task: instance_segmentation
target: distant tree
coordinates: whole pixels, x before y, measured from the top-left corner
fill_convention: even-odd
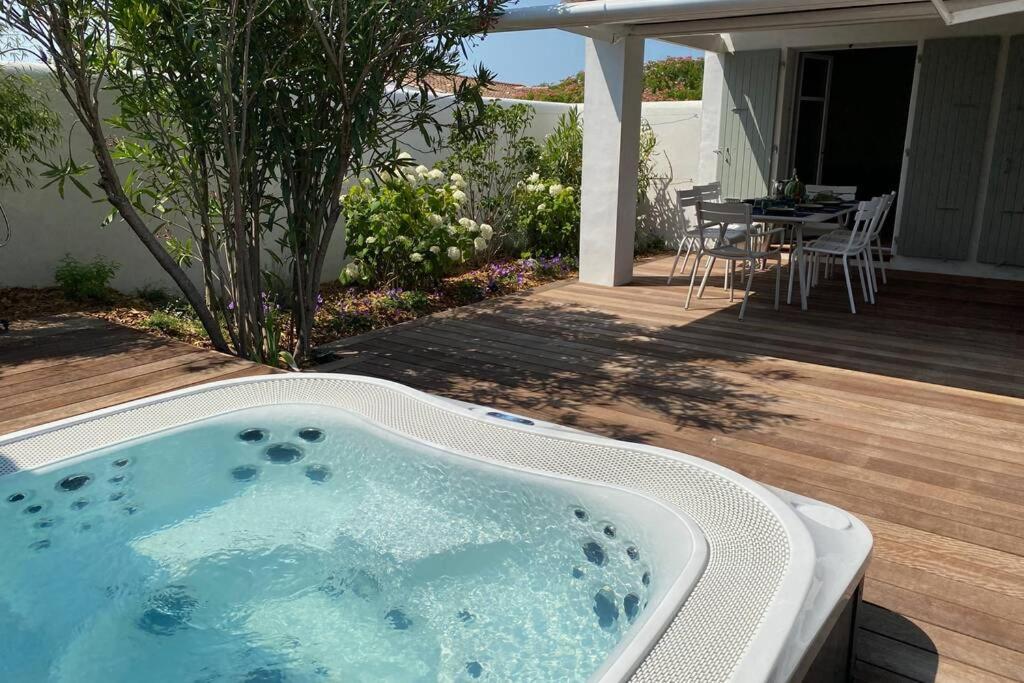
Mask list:
[[[667,101],[698,100],[702,99],[703,60],[684,57],[647,62],[644,67],[644,99],[650,101]],[[567,103],[582,103],[584,99],[584,88],[585,72],[580,72],[559,82],[530,89],[524,98],[536,101],[545,101]]]
[[[704,60],[685,57],[677,57],[648,62],[644,69],[644,83],[645,93],[649,99],[662,101],[667,100],[701,100],[702,94]]]
[[[456,75],[466,47],[502,10],[504,1],[455,0],[0,0],[0,27],[25,36],[32,52],[49,67],[60,91],[89,136],[100,186],[107,200],[181,289],[217,349],[264,361],[277,362],[276,294],[291,313],[294,355],[307,356],[327,249],[340,218],[343,183],[359,171],[398,166],[397,138],[416,131],[429,141],[444,129],[438,114],[446,107],[460,105],[457,125],[470,126],[473,112],[483,109],[479,91],[494,79],[484,70],[445,101],[437,99],[425,79],[428,74]],[[100,94],[106,86],[115,91],[121,114],[107,122],[100,113]],[[51,169],[53,179],[77,179],[88,167],[69,159]],[[196,261],[203,267],[205,295],[190,281],[185,267]],[[274,258],[287,275],[278,281],[263,259]]]

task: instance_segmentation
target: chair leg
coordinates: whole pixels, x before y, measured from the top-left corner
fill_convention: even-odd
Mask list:
[[[875,239],[877,250],[879,266],[881,272],[882,278],[882,283],[887,284],[886,270],[885,263],[882,252],[882,248],[880,240],[880,237],[876,237]]]
[[[751,267],[748,272],[747,280],[745,289],[744,296],[739,315],[739,320],[744,320],[745,311],[748,301],[755,269]]]
[[[852,313],[856,315],[856,310],[852,285],[849,270],[848,256],[843,255],[842,259],[845,279],[848,293],[849,301]]]
[[[865,302],[869,302],[869,286],[865,274],[865,267],[863,258],[858,255],[857,271],[859,276],[862,290],[862,295]]]
[[[867,263],[866,268],[869,285],[870,301],[871,305],[876,303],[876,294],[878,291],[878,286],[870,245],[866,245],[864,252],[864,257]]]
[[[666,284],[670,285],[672,280],[676,273],[676,269],[679,264],[684,245],[684,243],[687,247],[687,258],[690,252],[689,238],[683,237],[680,241],[670,272],[668,276]],[[685,271],[686,263],[684,260],[682,270]]]
[[[735,285],[736,267],[736,261],[729,261],[728,271],[730,275],[729,280],[729,299],[730,303],[734,302]]]
[[[788,275],[787,304],[791,304],[794,282],[794,267],[800,267],[799,265],[802,255],[797,255],[795,252],[791,242],[789,253],[788,266],[789,271]],[[780,265],[781,263],[781,254],[780,256]]]
[[[702,298],[704,293],[709,276],[712,269],[716,261],[716,257],[709,257],[708,263],[704,273],[700,287],[698,291],[698,298]]]
[[[690,277],[690,281],[687,296],[684,305],[684,310],[688,310],[689,308],[695,282],[696,274],[700,264],[701,256],[700,250],[698,251],[693,264]]]
[[[874,261],[870,244],[866,244],[861,256],[866,262],[866,271],[868,275],[868,280],[871,287],[872,297],[872,303],[874,303],[874,295],[877,291],[877,282],[874,274],[875,272],[875,268]]]
[[[780,301],[781,279],[782,257],[781,250],[777,258],[776,276],[775,295],[774,308],[777,312],[780,308]]]

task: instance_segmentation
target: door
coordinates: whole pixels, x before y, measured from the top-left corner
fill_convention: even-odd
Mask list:
[[[722,185],[723,197],[747,198],[767,195],[771,171],[780,53],[779,49],[726,54],[723,59],[724,84],[718,155],[718,177]]]
[[[1007,67],[997,128],[985,210],[977,261],[999,265],[1024,266],[1024,34],[1011,37]]]
[[[822,182],[822,173],[830,99],[833,58],[827,54],[801,53],[797,81],[798,86],[793,138],[794,142],[790,157],[793,166],[804,183],[818,184]]]
[[[968,257],[974,220],[979,198],[981,172],[1000,42],[997,36],[927,40],[919,57],[920,69],[910,147],[907,151],[907,180],[896,247],[900,256],[964,260]]]

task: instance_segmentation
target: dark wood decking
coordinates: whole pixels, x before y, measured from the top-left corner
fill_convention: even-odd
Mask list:
[[[894,272],[877,305],[850,316],[841,284],[826,281],[813,293],[807,313],[791,305],[776,313],[768,303],[769,281],[761,279],[744,323],[718,288],[684,312],[685,283],[664,284],[670,260],[660,259],[639,266],[634,285],[613,289],[570,283],[465,308],[357,338],[337,347],[338,359],[324,368],[387,378],[450,397],[490,405],[624,439],[641,441],[705,457],[760,481],[824,500],[854,512],[872,528],[876,545],[868,576],[859,641],[858,678],[863,681],[1024,681],[1024,285]]]
[[[272,372],[270,368],[182,343],[145,335],[133,330],[84,316],[55,316],[43,319],[15,323],[9,333],[0,336],[0,435],[5,433],[199,383],[234,377]]]

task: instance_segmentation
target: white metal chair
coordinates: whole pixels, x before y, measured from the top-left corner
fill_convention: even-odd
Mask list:
[[[883,228],[885,224],[890,211],[896,202],[896,190],[883,197],[889,198],[885,204],[880,217],[869,241],[876,251],[877,255],[878,266],[881,273],[883,285],[887,283],[886,269],[880,237]],[[871,255],[869,249],[869,256]]]
[[[745,266],[746,282],[743,301],[739,313],[739,319],[743,320],[758,260],[773,259],[777,262],[774,307],[778,311],[781,276],[782,252],[779,248],[754,249],[756,244],[770,244],[771,235],[785,233],[783,228],[755,230],[751,220],[752,205],[744,203],[724,203],[706,202],[702,200],[697,204],[697,226],[701,250],[692,267],[689,288],[684,309],[689,308],[701,256],[709,256],[709,261],[698,292],[698,299],[703,296],[709,274],[716,260],[728,261],[728,273],[732,274],[730,290],[730,301],[734,301],[736,263],[740,262]],[[740,244],[729,243],[723,238],[728,232],[727,227],[743,229],[744,238]]]
[[[875,274],[875,252],[877,253],[878,267],[881,273],[883,283],[887,282],[880,238],[880,234],[890,210],[895,202],[896,192],[892,192],[875,198],[879,203],[876,209],[876,214],[864,239],[866,246],[863,256],[868,260],[873,292],[878,292],[877,276]],[[842,241],[849,237],[849,229],[835,229],[828,236],[831,241],[837,240]]]
[[[716,182],[706,185],[696,185],[689,189],[676,191],[677,204],[682,228],[682,233],[675,258],[669,275],[667,279],[667,285],[671,283],[677,271],[685,273],[690,256],[694,254],[695,258],[700,259],[701,249],[699,242],[700,234],[696,225],[691,224],[689,214],[692,209],[694,213],[694,223],[696,223],[696,206],[701,200],[708,201],[717,201],[720,193],[720,184]],[[745,232],[740,228],[726,227],[725,242],[732,243],[740,241],[744,238]],[[712,239],[717,238],[716,231],[721,229],[717,227],[707,230],[706,234]],[[680,258],[683,262],[680,268]],[[682,254],[685,247],[685,255]]]
[[[836,230],[803,246],[804,272],[808,274],[803,283],[805,300],[809,295],[811,286],[817,284],[819,267],[824,256],[826,266],[833,258],[841,258],[842,262],[851,311],[855,315],[856,309],[850,273],[850,258],[857,258],[858,271],[865,301],[874,302],[873,274],[869,266],[870,232],[881,213],[879,209],[881,202],[880,198],[860,202],[850,230]]]

